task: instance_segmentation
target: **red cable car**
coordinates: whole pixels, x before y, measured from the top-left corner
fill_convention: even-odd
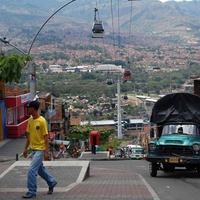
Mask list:
[[[127,79],[131,79],[131,74],[130,70],[125,70],[124,73],[124,79],[129,80]]]

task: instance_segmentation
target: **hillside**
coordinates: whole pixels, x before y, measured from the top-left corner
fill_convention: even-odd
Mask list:
[[[129,35],[153,38],[169,40],[171,42],[178,42],[186,44],[198,44],[200,36],[199,32],[200,26],[200,1],[186,2],[175,2],[169,1],[165,3],[155,0],[129,1],[121,0],[118,5],[117,1],[115,1],[111,4],[112,1],[106,0],[97,1],[99,11],[98,15],[99,19],[103,21],[107,35],[115,33],[116,35],[120,33],[122,37]],[[1,37],[4,36],[11,38],[17,37],[24,38],[32,36],[33,37],[36,32],[49,16],[67,2],[62,0],[47,0],[43,1],[39,0],[30,1],[22,0],[13,0],[12,2],[5,0],[1,0],[0,5],[0,21]],[[64,8],[51,19],[45,27],[45,30],[53,28],[60,29],[69,29],[74,32],[85,32],[87,38],[90,35],[93,22],[95,3],[87,0],[76,0]]]
[[[199,54],[200,50],[200,36],[199,32],[200,28],[200,1],[181,2],[167,1],[165,4],[157,0],[147,0],[135,1],[121,0],[117,1],[105,0],[77,0],[72,2],[64,0],[47,0],[43,1],[37,0],[33,1],[21,0],[14,0],[11,2],[4,0],[0,0],[0,37],[6,37],[10,42],[26,52],[29,52],[34,58],[36,64],[45,69],[52,64],[68,65],[72,66],[83,65],[92,65],[102,63],[110,63],[123,66],[133,71],[134,66],[146,67],[149,66],[162,66],[163,68],[182,69],[189,68],[193,65],[200,65],[200,58]],[[92,38],[92,28],[94,21],[94,7],[98,8],[97,19],[103,21],[105,31],[105,35],[104,39],[96,39]],[[7,54],[12,53],[17,50],[8,45],[0,44],[0,49]],[[67,5],[49,20],[50,16],[65,5]],[[47,22],[45,26],[42,26]]]

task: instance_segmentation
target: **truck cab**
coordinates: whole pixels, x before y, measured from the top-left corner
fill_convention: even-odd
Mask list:
[[[174,94],[170,94],[163,97],[156,102],[152,110],[151,118],[150,120],[153,126],[150,132],[151,140],[148,145],[148,153],[146,159],[149,163],[149,172],[152,177],[157,177],[157,170],[162,170],[167,173],[168,172],[173,172],[180,169],[187,171],[195,171],[200,177],[200,98],[199,96],[187,93],[176,93]]]

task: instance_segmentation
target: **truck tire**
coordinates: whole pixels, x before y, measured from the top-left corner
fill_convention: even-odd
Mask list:
[[[149,164],[149,168],[150,176],[152,177],[156,177],[157,175],[157,163],[151,162]]]

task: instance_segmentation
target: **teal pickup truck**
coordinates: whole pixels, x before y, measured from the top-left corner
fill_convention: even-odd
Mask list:
[[[149,163],[149,172],[152,177],[157,177],[157,170],[162,170],[165,172],[173,172],[178,170],[195,171],[200,177],[200,96],[192,94],[186,93],[176,93],[172,94],[169,94],[163,97],[156,102],[153,107],[151,116],[150,121],[152,123],[152,127],[150,133],[151,140],[148,145],[148,153],[146,159]]]

